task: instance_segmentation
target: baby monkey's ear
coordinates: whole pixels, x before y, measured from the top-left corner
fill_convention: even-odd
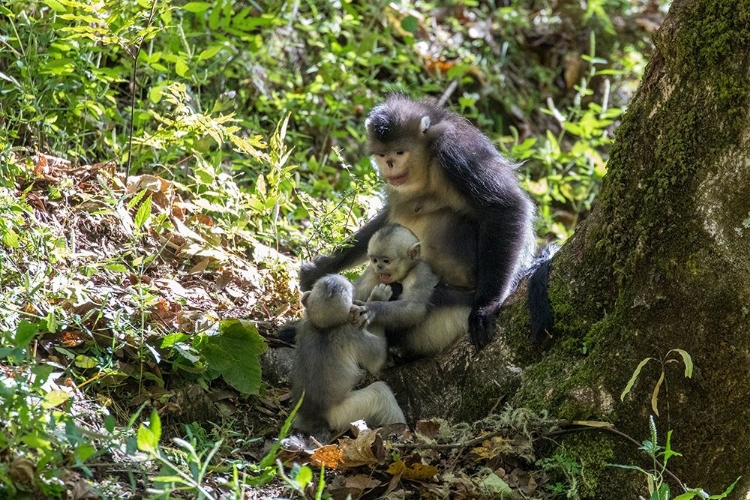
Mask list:
[[[419,258],[421,253],[421,242],[418,242],[410,246],[408,250],[408,254],[411,260],[415,260]]]
[[[426,115],[421,118],[420,125],[420,131],[422,134],[426,133],[429,129],[431,125],[431,120],[429,116]]]
[[[300,299],[301,304],[305,307],[307,307],[307,302],[311,293],[311,291],[307,291],[303,293]]]

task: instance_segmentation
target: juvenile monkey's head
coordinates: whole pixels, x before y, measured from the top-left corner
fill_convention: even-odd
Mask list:
[[[383,103],[372,109],[365,122],[368,138],[368,147],[375,166],[391,188],[405,193],[422,189],[427,182],[428,172],[433,156],[430,149],[431,142],[436,136],[436,124],[442,115],[442,111],[427,104],[413,101],[402,94],[393,94]]]
[[[314,283],[312,290],[306,292],[301,296],[301,301],[306,310],[306,317],[311,324],[319,328],[330,328],[344,324],[349,323],[349,315],[354,295],[354,288],[351,282],[341,275],[331,274],[322,277]]]
[[[402,281],[408,274],[420,258],[421,245],[416,236],[408,229],[398,224],[392,224],[384,227],[377,231],[371,238],[368,245],[368,254],[371,269],[377,274],[380,282],[387,284]]]

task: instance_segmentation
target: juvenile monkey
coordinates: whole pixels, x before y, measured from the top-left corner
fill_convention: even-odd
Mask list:
[[[462,333],[466,332],[466,323],[471,308],[466,305],[462,306],[463,312],[451,307],[450,315],[458,315],[460,319],[452,322],[444,312],[429,321],[427,327],[422,326],[431,309],[430,299],[439,280],[428,264],[421,257],[421,243],[409,229],[397,224],[389,224],[378,230],[369,240],[367,252],[370,263],[366,270],[355,284],[356,298],[362,300],[369,298],[368,302],[353,309],[354,322],[362,327],[367,326],[385,328],[389,333],[389,343],[400,345],[406,355],[425,355],[440,351],[446,347]],[[385,293],[400,284],[400,292],[396,300],[380,301],[368,295]],[[444,326],[447,319],[449,328]]]
[[[386,340],[381,330],[374,333],[351,324],[350,316],[354,295],[354,286],[341,275],[326,275],[318,280],[310,291],[304,293],[301,299],[307,314],[296,326],[296,351],[291,375],[293,401],[297,402],[304,392],[304,399],[294,422],[294,427],[304,432],[316,436],[321,442],[330,440],[331,432],[338,433],[345,430],[350,422],[364,418],[372,427],[394,423],[405,423],[405,418],[390,388],[382,381],[375,382],[362,389],[354,390],[364,375],[364,369],[376,375],[386,360]],[[378,300],[389,297],[375,293],[373,297]]]

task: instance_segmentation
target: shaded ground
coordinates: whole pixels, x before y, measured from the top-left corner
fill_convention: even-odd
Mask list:
[[[229,480],[233,465],[243,468],[259,462],[277,436],[288,413],[289,392],[284,379],[284,363],[288,363],[290,349],[271,336],[278,324],[297,313],[297,294],[289,278],[296,274],[289,259],[254,241],[230,242],[225,228],[219,228],[206,213],[206,202],[182,187],[157,176],[121,177],[114,162],[72,169],[65,161],[43,156],[29,160],[30,180],[21,181],[16,196],[25,197],[29,209],[23,216],[27,230],[39,235],[57,255],[39,251],[37,260],[16,261],[12,251],[4,255],[19,276],[43,277],[34,297],[20,292],[14,311],[39,316],[55,313],[57,326],[39,337],[35,350],[37,363],[54,365],[59,371],[54,388],[68,391],[68,399],[59,406],[74,415],[79,426],[95,436],[106,433],[104,417],[111,413],[120,426],[127,426],[132,415],[157,410],[164,423],[165,436],[181,436],[208,447],[223,438],[204,485],[212,492],[230,494],[221,484]],[[360,498],[426,496],[461,498],[490,498],[511,490],[527,498],[549,498],[552,491],[565,491],[566,470],[552,460],[536,466],[532,440],[557,425],[542,415],[499,408],[479,423],[452,425],[440,420],[418,421],[414,429],[366,430],[319,449],[294,437],[284,441],[280,458],[286,464],[326,465],[326,490],[335,498]],[[246,396],[221,379],[207,380],[203,361],[187,339],[171,344],[165,340],[178,333],[192,337],[213,332],[218,321],[230,318],[248,318],[271,345],[265,364],[273,367],[259,396]],[[71,498],[144,494],[156,469],[143,453],[112,450],[87,468],[69,466]],[[292,494],[279,478],[267,486],[247,490],[250,499]],[[2,364],[3,371],[12,375],[17,368]],[[25,467],[17,463],[12,469],[21,474]],[[168,439],[161,443],[169,451]]]

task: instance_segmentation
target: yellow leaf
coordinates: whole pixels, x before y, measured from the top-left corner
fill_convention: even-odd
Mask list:
[[[66,401],[71,398],[72,394],[64,390],[56,389],[58,390],[53,390],[46,394],[44,397],[43,407],[49,409],[56,407],[60,405]]]

